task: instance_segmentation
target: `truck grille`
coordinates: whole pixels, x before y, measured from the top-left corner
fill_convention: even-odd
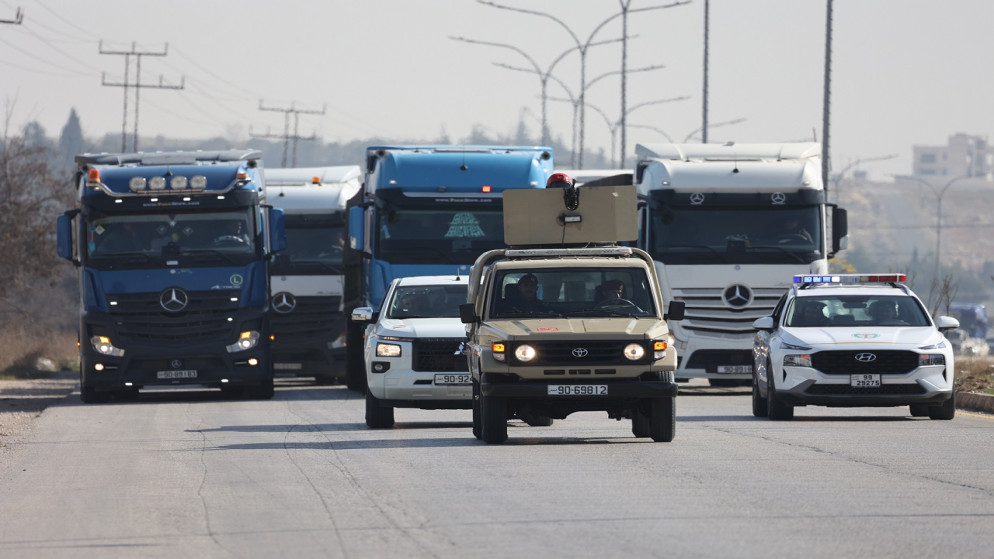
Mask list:
[[[343,315],[340,309],[341,296],[302,296],[296,298],[296,305],[290,313],[282,314],[275,312],[271,313],[271,326],[276,339],[299,337],[311,338],[318,337],[335,338],[344,328]]]
[[[413,348],[412,369],[417,372],[464,372],[468,371],[467,357],[460,352],[460,345],[466,340],[462,339],[416,339],[412,344]]]
[[[724,287],[700,288],[673,288],[674,300],[686,303],[686,311],[684,320],[675,323],[675,328],[684,330],[692,336],[701,334],[739,340],[750,346],[755,333],[751,323],[757,319],[771,314],[778,301],[785,291],[784,287],[751,287],[752,296],[751,301],[747,306],[740,308],[733,308],[726,304],[723,298]]]
[[[120,335],[128,342],[169,342],[180,343],[198,341],[225,340],[229,338],[233,327],[227,319],[237,313],[239,302],[231,300],[233,293],[222,291],[205,291],[201,292],[188,292],[190,302],[182,312],[168,314],[159,304],[159,293],[125,294],[112,296],[117,303],[112,308],[111,314]]]
[[[914,370],[919,366],[919,354],[908,351],[885,350],[880,351],[850,350],[848,351],[821,351],[812,354],[812,367],[826,374],[837,374],[841,375],[858,374],[905,374]],[[862,354],[871,354],[876,357],[871,361],[858,361],[855,356]]]

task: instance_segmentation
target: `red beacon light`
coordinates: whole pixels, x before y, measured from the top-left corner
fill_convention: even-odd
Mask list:
[[[320,177],[316,176],[315,175],[312,179],[311,184],[316,185],[322,185]]]

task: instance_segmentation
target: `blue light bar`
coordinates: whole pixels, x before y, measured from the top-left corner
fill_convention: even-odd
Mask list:
[[[856,284],[879,283],[902,283],[907,281],[907,274],[874,274],[870,275],[858,274],[840,274],[836,275],[796,275],[792,278],[795,284]]]

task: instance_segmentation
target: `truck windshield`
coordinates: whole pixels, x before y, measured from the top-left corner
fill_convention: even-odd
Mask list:
[[[494,319],[551,316],[584,317],[639,316],[657,316],[649,278],[644,269],[632,267],[593,268],[589,267],[556,267],[558,268],[516,269],[499,272],[494,284],[496,292],[492,296],[490,317]]]
[[[256,225],[253,212],[249,209],[219,211],[200,211],[188,214],[166,213],[114,214],[93,214],[85,221],[86,254],[90,264],[99,268],[141,267],[145,265],[160,266],[162,259],[183,259],[185,265],[223,265],[242,264],[257,258]]]
[[[656,201],[652,206],[647,250],[655,260],[668,264],[772,264],[809,263],[824,257],[820,208],[816,206],[727,206],[723,207],[675,206]]]
[[[432,207],[423,205],[406,207],[391,203],[383,206],[377,214],[375,257],[396,264],[446,263],[471,265],[480,254],[491,249],[504,248],[502,206],[489,200],[487,204],[475,205],[470,203],[450,204]]]
[[[271,273],[275,275],[318,275],[341,274],[344,242],[344,227],[341,216],[334,218],[330,216],[311,216],[306,215],[289,215],[285,217],[286,240],[286,248],[277,255],[271,266]]]

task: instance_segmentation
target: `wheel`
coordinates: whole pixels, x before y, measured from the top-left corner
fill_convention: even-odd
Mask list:
[[[637,406],[631,410],[632,418],[632,429],[633,435],[637,438],[647,438],[651,436],[650,427],[650,418],[643,406]]]
[[[767,399],[761,396],[758,383],[758,372],[754,372],[752,382],[752,412],[755,417],[767,417],[768,413],[768,406]],[[769,375],[770,368],[767,365],[767,375]]]
[[[475,379],[472,383],[472,421],[473,425],[472,430],[473,434],[476,439],[481,439],[481,428],[480,391],[479,384]]]
[[[657,398],[652,400],[649,419],[649,434],[653,441],[658,442],[672,442],[675,432],[675,396],[669,397]]]
[[[935,420],[950,420],[954,418],[955,414],[955,392],[950,397],[950,398],[938,406],[929,406],[927,412],[930,419]]]
[[[268,379],[261,382],[257,385],[245,387],[245,394],[247,398],[252,399],[267,400],[272,399],[275,393],[273,379]]]
[[[507,403],[506,399],[497,397],[489,397],[481,394],[480,401],[481,439],[490,444],[497,444],[505,442],[508,438],[507,431]]]
[[[391,406],[385,406],[381,405],[380,401],[367,390],[365,397],[366,405],[366,412],[365,416],[367,426],[376,429],[392,428],[394,424],[394,408]]]
[[[350,323],[347,328],[346,361],[346,385],[350,390],[362,393],[366,391],[366,379],[365,366],[363,352],[363,328],[361,325]]]
[[[792,420],[794,413],[794,407],[784,404],[776,394],[774,375],[774,371],[768,368],[767,373],[768,384],[767,403],[767,415],[770,420]]]
[[[909,406],[910,410],[910,415],[913,417],[925,417],[929,415],[929,406],[925,404],[912,404]]]

